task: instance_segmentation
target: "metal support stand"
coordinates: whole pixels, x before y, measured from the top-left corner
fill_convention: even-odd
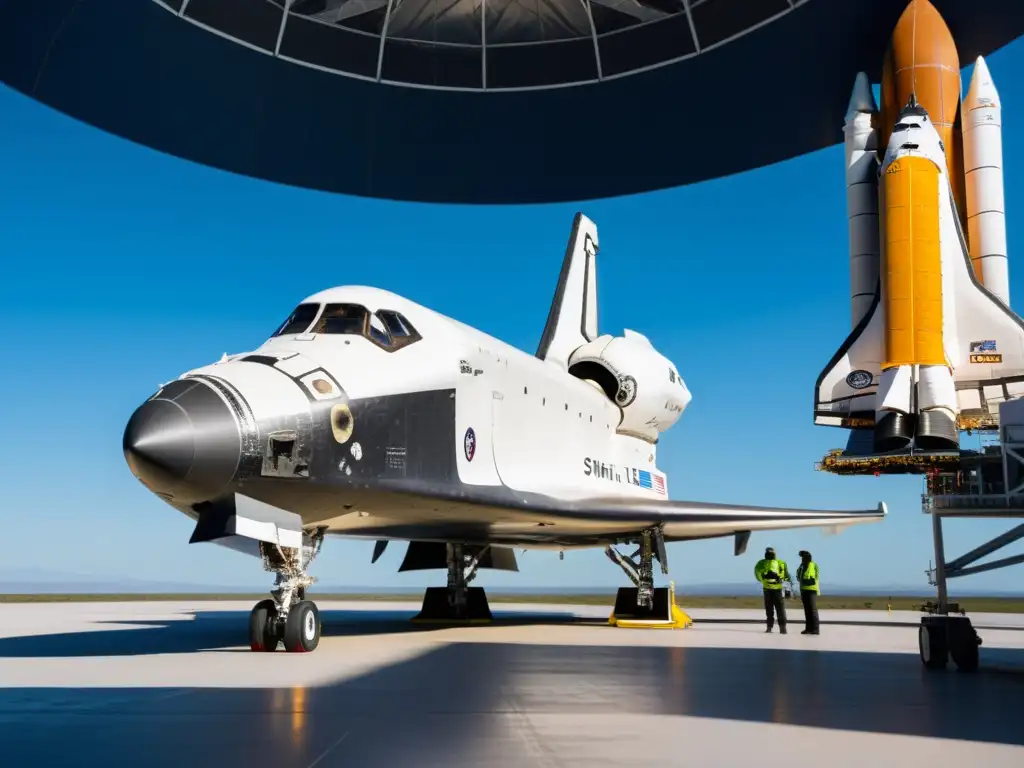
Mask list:
[[[664,575],[668,574],[668,564],[662,525],[642,530],[639,549],[630,557],[619,552],[610,544],[604,552],[613,562],[620,566],[637,588],[637,606],[643,609],[652,609],[654,602],[654,583],[653,560],[655,555],[661,564],[661,570]]]
[[[932,517],[933,540],[935,561],[935,567],[931,582],[937,589],[937,602],[936,613],[940,615],[948,615],[948,598],[942,525],[941,515],[933,512]]]
[[[446,548],[447,580],[446,587],[428,587],[425,593],[421,612],[412,620],[422,622],[435,622],[490,621],[492,617],[483,588],[469,586],[476,577],[479,565],[490,545],[482,547],[476,554],[468,554],[465,544],[447,543]]]
[[[467,616],[467,601],[468,586],[476,577],[479,563],[488,547],[484,547],[476,556],[467,555],[463,545],[447,543],[447,565],[448,569],[447,582],[448,602],[456,617],[463,618]]]
[[[956,495],[948,493],[948,483],[937,473],[927,477],[927,492],[923,498],[923,511],[932,516],[932,523],[935,565],[927,571],[929,582],[937,589],[937,603],[923,606],[931,615],[922,618],[919,634],[919,651],[922,662],[927,669],[938,670],[946,667],[950,656],[961,671],[973,671],[978,668],[980,639],[968,617],[958,604],[949,602],[947,579],[1001,566],[995,563],[970,569],[963,567],[1024,534],[1024,526],[1020,526],[1021,533],[1014,537],[1012,532],[982,546],[954,561],[947,562],[945,557],[942,518],[947,514],[963,514],[964,510],[972,505]],[[959,617],[950,614],[959,611]],[[982,497],[974,496],[975,502]]]
[[[663,574],[668,575],[668,563],[663,528],[660,524],[640,531],[639,548],[630,556],[624,555],[611,546],[606,547],[606,556],[622,568],[636,588],[619,588],[609,622],[613,626],[635,628],[684,628],[692,625],[692,619],[675,604],[674,583],[668,587],[654,588],[653,559],[658,558]]]

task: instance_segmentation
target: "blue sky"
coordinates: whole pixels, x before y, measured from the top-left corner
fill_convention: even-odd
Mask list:
[[[100,132],[0,87],[0,310],[6,335],[0,397],[8,454],[0,469],[0,518],[4,523],[4,569],[268,587],[271,579],[255,560],[210,544],[188,545],[191,522],[144,490],[125,466],[119,441],[131,411],[163,382],[188,369],[258,346],[302,297],[334,284],[369,284],[391,289],[532,352],[542,331],[574,212],[581,209],[597,222],[601,236],[598,279],[601,331],[639,330],[676,364],[694,397],[682,420],[661,440],[658,456],[673,498],[787,506],[866,509],[885,499],[891,511],[888,520],[830,536],[817,531],[754,534],[747,555],[735,559],[730,539],[670,546],[672,577],[678,583],[747,581],[764,546],[770,544],[793,562],[800,547],[813,549],[828,583],[928,587],[923,573],[931,556],[930,519],[920,511],[920,478],[842,478],[814,471],[825,451],[845,445],[845,432],[812,425],[813,381],[849,330],[849,274],[842,146],[749,173],[668,191],[580,204],[504,207],[439,206],[366,200],[284,187],[191,164]],[[1024,42],[1018,41],[988,59],[1002,100],[1012,297],[1024,297],[1024,274],[1014,263],[1024,207]],[[520,558],[520,574],[484,573],[479,583],[509,586],[617,586],[625,577],[597,550],[565,555],[533,551]],[[371,543],[331,540],[312,571],[326,583],[409,586],[444,583],[442,572],[395,573],[405,547],[394,546],[371,568]],[[996,520],[947,523],[947,550],[957,555],[1007,527]],[[1011,571],[985,574],[961,581],[963,590],[1014,587],[1020,578]]]

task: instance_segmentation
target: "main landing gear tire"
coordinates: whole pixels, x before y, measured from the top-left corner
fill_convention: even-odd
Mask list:
[[[927,669],[932,670],[944,669],[948,662],[948,648],[945,628],[940,625],[932,624],[922,624],[919,628],[919,654],[922,662]]]
[[[311,601],[303,600],[296,603],[291,607],[284,625],[283,640],[286,651],[291,652],[311,652],[317,648],[321,634],[321,623],[317,606]]]
[[[249,621],[249,637],[250,649],[255,652],[274,652],[282,640],[286,651],[294,653],[311,652],[317,648],[321,635],[321,622],[318,609],[312,601],[303,600],[295,603],[291,608],[283,624],[277,619],[277,610],[273,600],[268,599],[260,602],[252,610]]]
[[[960,672],[975,672],[979,666],[979,648],[981,641],[968,618],[942,616],[923,618],[919,631],[919,649],[921,659],[927,669],[936,670],[946,668],[950,656]]]
[[[979,664],[979,650],[977,642],[969,638],[963,638],[962,642],[954,643],[950,650],[953,659],[959,671],[966,672],[973,672],[977,671]]]
[[[262,600],[252,609],[249,620],[249,639],[250,649],[255,652],[272,652],[276,650],[279,640],[276,633],[277,617],[277,611],[274,601],[270,599]]]

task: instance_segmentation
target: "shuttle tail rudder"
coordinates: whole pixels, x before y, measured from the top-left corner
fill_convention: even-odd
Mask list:
[[[595,223],[581,213],[576,213],[558,282],[536,357],[567,368],[570,354],[580,346],[597,338],[597,307],[596,258],[599,248],[597,229]]]

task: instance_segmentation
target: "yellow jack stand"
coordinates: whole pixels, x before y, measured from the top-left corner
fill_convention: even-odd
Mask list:
[[[626,628],[665,629],[683,629],[692,626],[693,622],[692,618],[676,605],[675,600],[674,582],[667,588],[655,588],[654,608],[639,614],[636,603],[637,588],[619,588],[615,605],[608,621],[611,626]]]

